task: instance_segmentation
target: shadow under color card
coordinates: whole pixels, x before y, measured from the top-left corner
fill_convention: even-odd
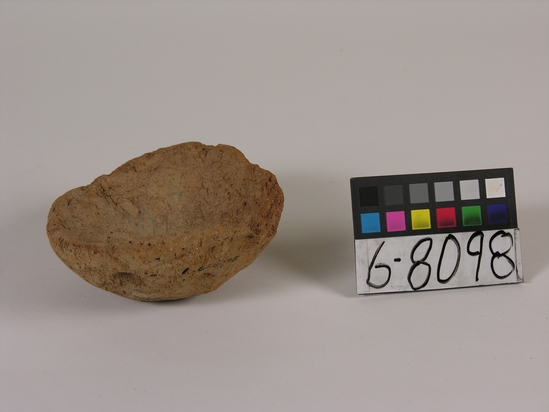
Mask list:
[[[522,281],[522,275],[513,168],[351,178],[351,192],[357,275],[357,289],[359,293],[370,293],[472,286],[499,283],[517,283]],[[466,278],[465,267],[472,271],[474,279]]]

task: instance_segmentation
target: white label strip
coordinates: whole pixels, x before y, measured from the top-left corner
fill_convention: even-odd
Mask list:
[[[446,234],[431,234],[424,236],[395,237],[355,240],[357,294],[383,293],[454,288],[501,284],[518,283],[523,282],[520,244],[519,229],[505,229],[501,230],[470,232],[461,232]]]

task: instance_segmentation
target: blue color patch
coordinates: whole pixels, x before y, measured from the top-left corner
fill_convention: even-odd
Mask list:
[[[365,213],[361,214],[361,225],[363,234],[368,233],[378,233],[381,231],[380,222],[380,213],[374,212],[376,213]]]
[[[492,204],[488,206],[488,224],[508,224],[508,217],[507,208],[506,204]]]

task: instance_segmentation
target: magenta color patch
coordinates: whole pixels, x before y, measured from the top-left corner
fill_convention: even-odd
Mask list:
[[[387,232],[393,232],[404,231],[406,230],[405,213],[404,211],[393,211],[391,212],[387,212],[386,214]]]

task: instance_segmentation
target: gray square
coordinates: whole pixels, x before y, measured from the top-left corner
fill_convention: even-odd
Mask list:
[[[505,189],[505,180],[502,176],[502,178],[493,178],[485,180],[486,190],[486,198],[498,198],[506,196]]]
[[[385,205],[399,205],[403,204],[403,194],[402,185],[395,185],[391,186],[385,186],[384,191]]]
[[[435,190],[435,198],[436,202],[454,201],[454,196],[453,181],[448,181],[446,182],[435,182],[434,186]]]
[[[462,200],[467,200],[478,199],[480,198],[479,187],[479,182],[476,178],[472,180],[464,180],[460,181],[460,192]]]
[[[410,203],[429,203],[429,198],[428,187],[427,183],[418,183],[409,185],[410,195]]]

